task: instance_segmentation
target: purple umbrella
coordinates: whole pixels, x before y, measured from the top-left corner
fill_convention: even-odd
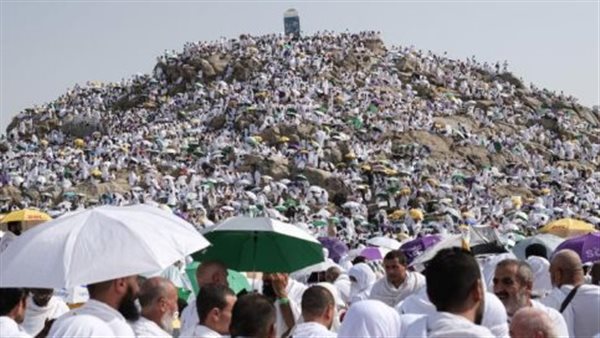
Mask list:
[[[407,258],[409,264],[410,263],[427,249],[440,241],[441,237],[438,235],[428,235],[423,237],[417,238],[408,242],[404,243],[400,248]]]
[[[340,259],[348,253],[348,249],[347,245],[338,239],[333,237],[319,237],[318,239],[321,244],[327,249],[329,253],[328,257],[334,261],[334,262],[338,263]]]
[[[580,256],[583,263],[590,262],[600,261],[600,232],[595,232],[589,234],[571,238],[564,241],[556,248],[555,253],[563,249],[570,249],[576,252]]]
[[[384,256],[391,250],[379,247],[366,247],[360,252],[359,256],[362,256],[371,261],[376,260],[381,260],[385,257]]]

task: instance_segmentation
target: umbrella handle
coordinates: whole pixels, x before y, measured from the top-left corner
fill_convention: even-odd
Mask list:
[[[258,238],[257,233],[256,231],[253,231],[253,243],[254,247],[253,248],[252,267],[253,272],[255,275],[253,279],[253,283],[252,288],[254,290],[256,290],[256,282],[257,284],[256,277],[255,264],[256,258],[257,242]]]

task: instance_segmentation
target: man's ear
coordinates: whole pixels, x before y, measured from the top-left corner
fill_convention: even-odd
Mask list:
[[[215,307],[211,309],[208,316],[214,320],[214,321],[218,321],[221,313],[220,309],[217,307]]]
[[[479,302],[483,300],[485,292],[483,287],[483,283],[481,279],[478,279],[478,280],[475,284],[471,293],[474,302]]]
[[[124,294],[127,292],[128,286],[127,282],[125,278],[118,278],[114,280],[111,287],[113,287],[118,294]]]

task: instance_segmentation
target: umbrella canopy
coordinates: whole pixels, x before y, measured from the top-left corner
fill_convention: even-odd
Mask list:
[[[36,227],[16,238],[2,254],[0,268],[0,287],[67,288],[165,269],[173,263],[194,252],[206,247],[210,244],[188,223],[171,213],[145,205],[123,207],[104,206],[67,215]]]
[[[525,251],[528,246],[535,243],[541,244],[545,246],[548,254],[549,255],[556,250],[560,243],[564,242],[564,238],[551,234],[538,234],[531,237],[526,238],[516,243],[512,250],[514,254],[517,258],[522,260],[526,259],[525,255]]]
[[[381,260],[385,257],[384,256],[391,250],[379,247],[366,247],[360,252],[359,256],[363,256],[369,260]]]
[[[396,250],[400,248],[401,244],[400,242],[392,238],[387,237],[383,236],[375,236],[377,237],[370,238],[366,243],[371,246],[379,247],[391,250]]]
[[[263,217],[256,218],[246,217],[232,217],[220,224],[205,229],[203,234],[213,245],[206,250],[195,254],[194,258],[199,261],[210,260],[217,260],[222,262],[230,268],[240,271],[256,271],[272,273],[279,272],[289,273],[320,262],[324,260],[321,244],[308,233],[298,227],[272,219]]]
[[[587,234],[596,231],[595,227],[591,224],[587,223],[583,221],[570,218],[563,218],[549,223],[542,228],[539,232],[545,233],[549,233],[565,238]]]
[[[334,262],[339,263],[340,259],[346,255],[347,255],[349,249],[345,243],[338,239],[334,237],[319,237],[318,240],[322,245],[322,246],[328,250],[329,254],[329,258],[333,260]]]
[[[429,248],[441,241],[441,237],[438,235],[430,235],[422,237],[406,242],[399,248],[405,255],[409,263],[410,263]]]
[[[600,232],[595,232],[589,234],[568,239],[561,243],[555,250],[558,251],[564,249],[570,249],[576,252],[580,256],[583,263],[590,262],[600,261]]]
[[[21,209],[23,210],[14,211],[7,214],[1,219],[2,223],[15,222],[20,222],[41,221],[48,221],[52,219],[49,215],[43,212],[37,210],[29,209]]]
[[[462,235],[458,234],[459,235],[450,235],[441,239],[441,240],[430,247],[412,261],[411,266],[421,267],[427,262],[433,258],[439,251],[446,248],[459,247],[463,247],[464,243]]]

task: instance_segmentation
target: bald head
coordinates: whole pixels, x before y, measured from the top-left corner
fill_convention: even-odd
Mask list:
[[[154,322],[165,331],[169,332],[173,332],[173,320],[176,316],[178,308],[177,304],[178,294],[175,285],[170,281],[162,277],[154,277],[145,281],[140,287],[139,300],[142,310],[142,316]]]
[[[342,273],[340,269],[334,265],[326,270],[326,281],[330,283],[334,283],[341,274]]]
[[[169,293],[173,292],[177,292],[176,288],[172,282],[164,278],[160,277],[155,277],[148,279],[142,284],[140,288],[139,299],[140,305],[144,308],[151,306],[155,303],[162,297],[168,297]]]
[[[511,337],[516,338],[555,338],[558,336],[555,332],[553,323],[549,316],[542,310],[531,307],[524,307],[516,312],[512,319],[510,326],[510,333]]]
[[[563,249],[554,254],[551,262],[550,269],[552,284],[559,287],[565,284],[577,286],[584,282],[584,274],[580,257],[575,251],[567,249]]]
[[[227,270],[226,266],[222,263],[217,261],[207,261],[199,265],[196,271],[196,277],[199,288],[209,284],[216,284],[226,286],[228,285],[227,280]]]

